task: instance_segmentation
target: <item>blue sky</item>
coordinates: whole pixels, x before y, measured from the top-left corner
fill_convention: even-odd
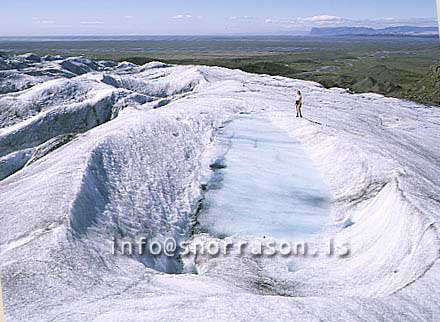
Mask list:
[[[350,0],[262,0],[258,1],[242,0],[218,0],[154,1],[128,0],[121,1],[111,0],[77,0],[73,1],[51,0],[0,0],[0,35],[124,35],[131,34],[135,35],[230,34],[293,34],[307,32],[311,27],[344,25],[380,27],[408,24],[424,26],[435,25],[436,9],[435,0],[416,1],[412,0],[372,0],[368,1]]]

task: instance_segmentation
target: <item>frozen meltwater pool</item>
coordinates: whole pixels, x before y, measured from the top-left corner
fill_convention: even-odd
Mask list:
[[[280,129],[276,127],[262,114],[241,115],[227,125],[217,137],[217,142],[222,153],[217,162],[212,166],[214,173],[208,186],[202,211],[199,217],[200,228],[217,237],[231,236],[233,235],[259,237],[271,237],[283,240],[297,240],[320,232],[330,220],[329,211],[331,198],[327,187],[307,156],[301,145]]]

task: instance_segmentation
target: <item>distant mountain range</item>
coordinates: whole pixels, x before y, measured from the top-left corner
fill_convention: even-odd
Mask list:
[[[312,28],[311,35],[330,36],[337,36],[360,35],[370,35],[374,36],[379,35],[391,35],[414,36],[433,36],[438,35],[438,27],[426,27],[404,26],[399,26],[397,27],[390,27],[381,29],[377,29],[365,27],[334,27],[316,28]]]

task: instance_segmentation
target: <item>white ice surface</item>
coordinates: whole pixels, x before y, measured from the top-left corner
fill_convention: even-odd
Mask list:
[[[4,124],[0,130],[0,174],[7,177],[0,181],[0,266],[7,321],[287,321],[438,321],[440,317],[439,221],[440,199],[440,109],[373,94],[353,95],[341,89],[325,89],[318,84],[213,67],[121,64],[115,67],[81,59],[28,61],[28,57],[3,59],[2,68],[13,76],[0,97],[0,118]],[[109,244],[113,237],[174,237],[182,241],[190,237],[201,192],[200,185],[209,166],[216,132],[224,123],[241,113],[263,111],[274,126],[286,132],[301,148],[312,162],[310,166],[329,188],[332,197],[331,222],[323,228],[320,239],[332,238],[350,242],[352,254],[346,259],[320,257],[308,260],[294,260],[290,272],[282,262],[248,257],[210,258],[201,256],[194,263],[199,274],[165,274],[161,272],[174,271],[179,264],[174,258],[111,256]],[[297,88],[303,92],[305,119],[295,119],[292,98]],[[29,71],[41,78],[29,80],[25,87],[44,82],[21,91],[23,79],[27,79]],[[77,96],[68,94],[73,87],[81,93]],[[213,239],[205,234],[192,239]]]
[[[214,173],[203,203],[203,210],[198,218],[201,228],[216,236],[251,236],[263,238],[270,237],[285,241],[302,241],[307,235],[317,234],[326,225],[330,223],[330,208],[331,196],[324,183],[299,143],[271,123],[263,111],[257,114],[239,115],[216,136],[217,148],[221,151],[217,161],[211,167],[219,167]]]

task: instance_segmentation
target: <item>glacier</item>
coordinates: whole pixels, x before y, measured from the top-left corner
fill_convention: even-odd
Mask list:
[[[82,57],[40,56],[29,54],[0,58],[0,268],[7,321],[283,321],[287,320],[308,321],[437,321],[440,317],[439,224],[440,196],[440,112],[439,108],[369,93],[353,94],[338,88],[327,89],[316,83],[213,67],[169,65],[157,62],[139,66],[129,63],[94,61]],[[202,240],[235,241],[261,238],[261,230],[256,235],[232,226],[226,237],[197,230],[205,213],[199,206],[208,200],[228,202],[228,178],[239,178],[247,164],[233,163],[234,153],[247,157],[238,144],[225,155],[226,172],[218,190],[206,190],[220,154],[222,133],[246,119],[249,133],[263,140],[271,138],[265,125],[295,146],[285,152],[306,176],[298,186],[311,184],[329,205],[319,211],[312,238],[318,242],[330,239],[350,242],[350,256],[343,258],[321,256],[308,259],[295,258],[288,263],[283,258],[261,258],[249,255],[221,257],[199,256],[182,260],[176,256],[115,256],[109,251],[114,237],[132,239],[141,236],[159,239],[169,237],[192,243]],[[295,118],[293,95],[298,88],[305,96],[304,119]],[[249,158],[251,175],[259,176],[255,156]],[[262,203],[271,209],[275,202],[270,193]],[[289,186],[289,181],[274,180],[273,188]],[[286,169],[290,161],[285,159],[271,171]],[[220,210],[212,218],[225,221]],[[241,213],[245,204],[232,208]]]
[[[330,220],[329,210],[331,199],[330,193],[322,180],[317,174],[301,145],[275,126],[266,118],[264,111],[257,114],[244,114],[233,119],[231,123],[226,125],[222,132],[216,135],[219,146],[215,148],[221,151],[215,163],[210,167],[214,169],[213,181],[207,183],[207,192],[204,198],[201,213],[197,216],[201,229],[214,236],[248,236],[270,238],[285,241],[305,240],[306,236],[318,233]]]

